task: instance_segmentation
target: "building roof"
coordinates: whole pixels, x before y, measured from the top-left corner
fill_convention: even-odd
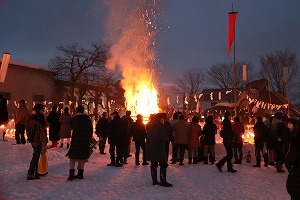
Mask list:
[[[51,73],[55,73],[53,72],[47,67],[42,66],[38,65],[35,65],[27,63],[16,61],[10,59],[9,64],[10,65],[16,66],[18,67],[22,67],[29,68],[35,70],[40,70]],[[2,63],[2,58],[0,58],[0,62]]]

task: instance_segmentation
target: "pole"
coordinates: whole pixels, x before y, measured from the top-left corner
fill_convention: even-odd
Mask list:
[[[270,85],[270,81],[268,80],[269,94],[269,109],[270,115],[272,115],[271,102],[271,96]]]

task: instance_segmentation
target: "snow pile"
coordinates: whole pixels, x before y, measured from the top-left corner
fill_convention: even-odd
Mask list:
[[[149,166],[135,166],[134,156],[128,159],[129,164],[121,168],[107,167],[106,164],[109,163],[109,155],[100,155],[98,148],[92,155],[85,167],[84,176],[84,180],[67,181],[68,173],[68,160],[65,156],[67,149],[63,148],[55,148],[49,149],[47,153],[48,157],[49,171],[48,175],[37,180],[27,181],[26,176],[32,154],[32,149],[30,144],[20,145],[10,145],[14,142],[11,137],[8,142],[0,142],[0,200],[23,199],[122,199],[210,199],[214,200],[218,199],[248,199],[279,200],[290,199],[285,188],[287,173],[283,174],[276,173],[274,167],[252,168],[253,163],[244,163],[234,167],[239,171],[234,174],[226,172],[226,165],[223,174],[219,172],[214,165],[203,165],[203,163],[195,165],[188,165],[185,159],[185,166],[174,165],[170,165],[167,172],[167,181],[173,184],[173,188],[165,188],[158,186],[152,186]],[[225,151],[222,144],[216,144],[217,161],[223,156]],[[253,146],[249,144],[244,146],[244,152],[249,150],[253,153]],[[132,154],[134,155],[134,144],[132,144]],[[252,160],[254,163],[254,158],[252,154]]]

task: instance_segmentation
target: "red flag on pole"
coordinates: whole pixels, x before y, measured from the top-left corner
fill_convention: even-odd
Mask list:
[[[236,20],[237,12],[231,12],[229,13],[228,14],[229,18],[228,33],[228,56],[230,55],[230,51],[233,40],[234,42],[235,34],[235,22]]]

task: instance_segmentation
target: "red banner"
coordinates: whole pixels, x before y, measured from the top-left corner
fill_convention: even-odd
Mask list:
[[[230,55],[230,51],[232,43],[235,37],[235,24],[236,20],[237,12],[232,12],[228,13],[229,18],[228,33],[228,56]]]

